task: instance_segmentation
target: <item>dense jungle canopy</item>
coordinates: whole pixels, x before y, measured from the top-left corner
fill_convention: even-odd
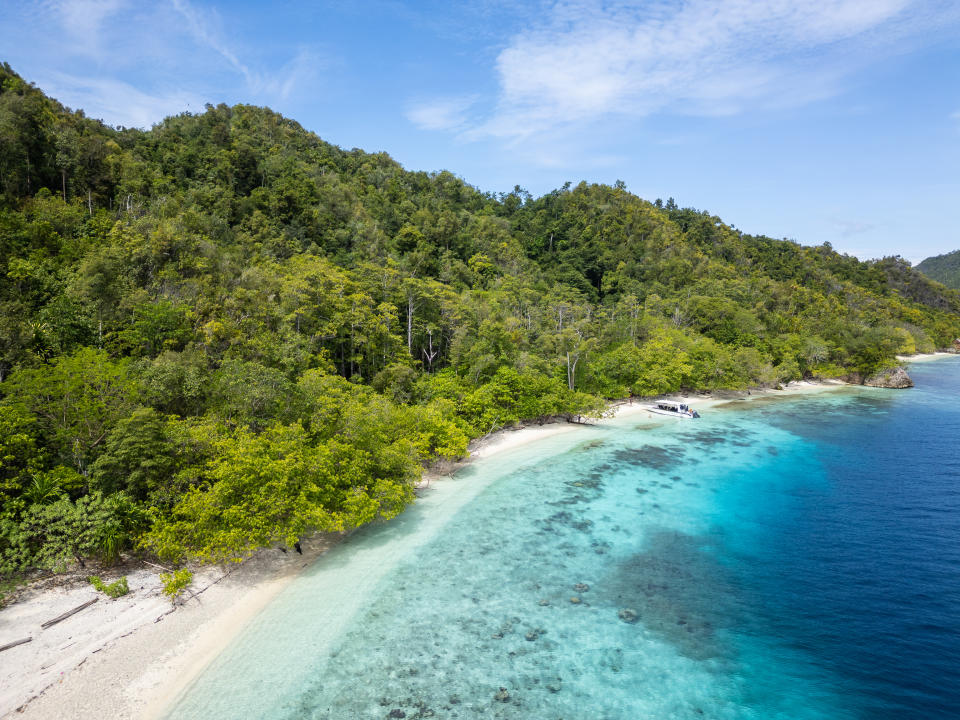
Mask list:
[[[0,68],[0,572],[5,579],[36,568],[61,569],[94,557],[107,562],[132,549],[172,561],[241,559],[258,547],[290,542],[312,531],[346,530],[402,511],[425,463],[464,456],[469,439],[520,420],[598,414],[608,398],[776,384],[804,377],[866,376],[892,363],[895,354],[931,351],[960,335],[960,294],[928,279],[897,257],[865,263],[830,249],[744,234],[707,212],[636,198],[622,185],[567,185],[536,199],[518,187],[506,194],[482,192],[449,172],[409,172],[385,154],[341,149],[266,108],[238,105],[168,118],[149,130],[112,128],[60,105],[3,64]]]
[[[960,249],[946,254],[927,258],[917,265],[916,269],[928,277],[942,283],[950,288],[960,289]]]

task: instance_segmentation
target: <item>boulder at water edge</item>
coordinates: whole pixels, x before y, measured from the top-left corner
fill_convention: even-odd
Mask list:
[[[884,388],[901,389],[913,387],[914,383],[906,372],[903,367],[898,367],[887,369],[867,378],[863,383],[868,386]]]

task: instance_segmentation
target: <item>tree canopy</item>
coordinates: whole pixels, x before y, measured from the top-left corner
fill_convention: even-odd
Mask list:
[[[742,233],[707,212],[637,197],[623,187],[579,183],[534,198],[518,187],[508,193],[481,192],[449,172],[408,172],[386,154],[336,147],[267,108],[222,105],[167,118],[149,130],[111,128],[59,104],[4,65],[0,66],[0,330],[0,569],[3,575],[138,547],[172,559],[239,560],[256,548],[319,530],[345,530],[402,511],[425,462],[464,456],[469,439],[529,419],[601,413],[608,398],[773,384],[799,378],[870,374],[892,362],[895,354],[941,348],[960,335],[960,294],[928,279],[897,257],[865,263],[832,250]]]

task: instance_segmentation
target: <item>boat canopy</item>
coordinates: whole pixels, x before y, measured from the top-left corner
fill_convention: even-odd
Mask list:
[[[689,409],[688,405],[681,403],[677,401],[664,400],[662,401],[658,401],[657,406],[663,409],[678,411],[688,411]]]

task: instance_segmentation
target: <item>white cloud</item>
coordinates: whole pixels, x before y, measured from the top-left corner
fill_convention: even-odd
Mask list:
[[[248,84],[252,84],[253,75],[247,66],[242,62],[224,39],[220,30],[220,19],[218,14],[213,11],[198,10],[187,0],[172,0],[172,4],[175,9],[186,21],[188,30],[199,44],[203,45],[216,52],[233,68],[247,79]]]
[[[111,17],[123,10],[127,4],[126,0],[55,0],[50,6],[66,34],[71,38],[72,50],[96,57],[100,56],[109,48],[104,48],[101,43],[103,25]]]
[[[938,0],[821,0],[815,4],[790,0],[690,0],[681,3],[585,1],[556,3],[544,24],[516,35],[500,53],[495,63],[501,89],[493,114],[467,134],[474,138],[493,136],[516,141],[615,113],[640,117],[664,111],[698,115],[735,114],[754,107],[797,105],[838,94],[848,73],[875,59],[879,51],[896,52],[894,40],[918,34],[946,15],[956,16],[956,10]]]
[[[456,130],[461,129],[465,126],[467,119],[467,111],[479,100],[476,95],[434,99],[409,108],[405,114],[408,120],[418,127],[425,130]]]
[[[57,73],[39,84],[51,95],[70,107],[83,109],[88,116],[105,120],[108,124],[132,127],[148,128],[165,117],[187,111],[197,112],[202,110],[205,100],[197,95],[180,89],[170,88],[155,94],[144,92],[125,82],[108,78],[89,78]]]
[[[852,220],[847,220],[835,217],[832,221],[833,226],[838,230],[843,238],[847,238],[870,232],[876,228],[875,224],[862,221]]]
[[[298,83],[313,74],[319,63],[318,57],[313,53],[305,49],[300,49],[293,58],[276,73],[259,72],[250,68],[248,64],[241,60],[240,55],[225,38],[220,17],[215,11],[198,9],[188,0],[171,0],[174,8],[186,21],[188,31],[200,45],[208,48],[216,53],[244,78],[247,86],[253,93],[283,100],[288,98]]]

